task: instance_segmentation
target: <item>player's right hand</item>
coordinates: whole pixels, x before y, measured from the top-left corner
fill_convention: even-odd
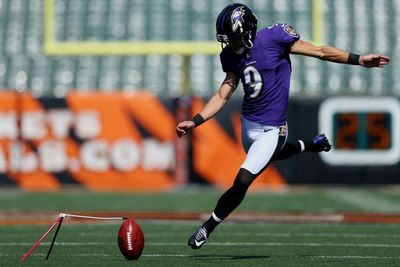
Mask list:
[[[195,126],[194,122],[190,120],[191,121],[183,121],[178,124],[176,128],[176,132],[178,136],[179,137],[183,137],[181,136],[185,135],[191,131]]]
[[[371,68],[375,67],[382,68],[390,63],[390,58],[387,56],[379,54],[370,54],[362,56],[361,56],[359,61],[360,65],[367,68]]]

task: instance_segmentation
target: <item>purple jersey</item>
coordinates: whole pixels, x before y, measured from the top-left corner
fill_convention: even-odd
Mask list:
[[[291,62],[289,56],[290,46],[300,38],[294,29],[289,24],[274,24],[273,26],[260,30],[256,36],[253,47],[241,55],[235,54],[229,46],[225,47],[220,55],[222,66],[224,72],[233,72],[240,78],[243,85],[244,93],[244,97],[242,107],[242,113],[245,118],[256,123],[273,126],[279,126],[285,123],[286,119],[286,112],[288,104],[291,70]]]

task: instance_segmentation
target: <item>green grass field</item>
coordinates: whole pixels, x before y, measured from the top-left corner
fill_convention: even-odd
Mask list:
[[[217,228],[203,248],[196,251],[189,249],[186,243],[188,237],[199,225],[200,221],[158,220],[137,220],[145,234],[145,247],[141,258],[135,262],[127,261],[119,251],[117,243],[117,234],[121,221],[102,223],[88,221],[84,223],[69,222],[67,217],[63,224],[49,260],[44,260],[51,241],[51,233],[22,265],[19,260],[52,224],[36,225],[0,225],[0,266],[188,266],[355,266],[400,266],[400,224],[369,223],[365,224],[333,223],[303,223],[292,221],[288,222],[244,221],[228,220]],[[211,211],[220,193],[214,190],[191,190],[162,194],[141,194],[91,193],[83,191],[71,191],[60,193],[26,193],[11,190],[0,192],[0,213],[11,212],[22,215],[26,212],[43,211],[54,213],[55,218],[60,212],[77,211],[82,214],[91,211],[121,211],[121,217],[125,211],[159,211],[190,212],[195,211],[207,213]],[[297,189],[279,192],[250,193],[237,212],[256,211],[281,212],[299,212],[318,213],[349,211],[400,213],[400,195],[398,190],[388,189],[319,189]]]

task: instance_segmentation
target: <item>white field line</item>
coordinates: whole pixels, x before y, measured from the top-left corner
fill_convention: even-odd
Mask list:
[[[104,242],[55,242],[54,245],[57,246],[100,246],[115,245],[118,243]],[[32,243],[26,242],[2,242],[1,241],[0,246],[31,246],[35,243],[33,241]],[[41,242],[40,245],[47,246],[51,244],[51,242]]]
[[[375,194],[366,192],[367,191],[346,190],[335,189],[326,191],[326,195],[336,201],[340,201],[366,211],[379,212],[400,212],[400,207],[399,203],[380,197]]]
[[[400,259],[400,256],[371,256],[349,255],[337,255],[333,256],[317,255],[312,255],[308,256],[299,256],[298,258],[310,258],[333,259]],[[186,254],[144,254],[140,257],[169,257],[180,258],[191,257],[194,255]],[[116,254],[112,254],[94,253],[92,254],[88,253],[83,254],[68,254],[68,256],[73,257],[94,257],[92,256],[99,257],[120,257]],[[43,257],[47,255],[43,253],[33,253],[30,257]],[[0,258],[3,257],[8,257],[12,255],[8,254],[0,254]],[[288,258],[292,258],[297,256],[288,256]]]
[[[400,256],[366,256],[348,255],[344,255],[340,256],[338,255],[332,256],[317,255],[313,256],[301,256],[301,258],[305,258],[303,257],[310,258],[329,259],[367,259],[365,260],[374,259],[400,259]]]
[[[206,245],[211,246],[292,246],[315,247],[363,247],[386,248],[400,248],[400,244],[388,244],[382,243],[378,244],[366,243],[333,243],[329,242],[321,243],[309,243],[301,242],[303,243],[281,242],[211,242]],[[116,243],[112,242],[55,242],[55,246],[116,246]],[[186,242],[148,242],[144,245],[149,246],[186,246]],[[1,242],[0,246],[29,246],[33,243],[21,242],[23,243],[9,242]],[[42,245],[50,245],[50,242],[43,242]]]
[[[320,228],[339,229],[353,228],[354,225],[358,228],[374,229],[385,228],[392,228],[399,229],[399,224],[385,224],[383,225],[378,223],[376,224],[356,224],[349,225],[325,223],[308,222],[306,223],[286,223],[283,225],[293,226],[296,230],[304,229],[308,229],[312,228],[313,231],[316,227]],[[187,227],[191,226],[198,227],[201,221],[190,221],[168,220],[146,220],[146,222],[141,220],[137,220],[138,224],[155,225],[182,226]],[[266,223],[264,222],[250,222],[252,228],[262,228],[259,230],[264,229],[270,229],[278,228],[282,228],[282,223],[270,222]],[[68,224],[63,224],[63,228],[69,227],[70,228],[75,228],[84,226],[87,227],[92,227],[93,224],[85,223],[76,223],[70,224],[66,223]],[[237,227],[238,223],[231,221],[228,217],[224,223],[224,227]],[[25,235],[27,225],[16,225],[12,227],[17,231],[24,231],[21,234]],[[119,223],[115,223],[115,221],[106,221],[100,224],[95,224],[98,226],[120,225]]]
[[[233,233],[218,233],[218,236],[225,236],[246,237],[250,236],[267,237],[328,237],[337,238],[335,237],[352,238],[400,238],[400,234],[376,234],[354,233],[350,234],[346,233],[314,233],[310,232],[296,233],[276,232],[272,233],[260,233],[238,232]],[[189,234],[181,232],[183,233],[146,233],[145,236],[148,237],[185,237]],[[86,237],[110,237],[117,236],[117,233],[78,233],[77,236]],[[38,234],[32,233],[25,234],[17,233],[6,233],[1,235],[3,236],[12,237],[16,236],[17,237],[22,235],[27,236],[38,236]]]
[[[316,255],[314,256],[307,256],[305,257],[314,258],[333,259],[400,259],[400,256],[366,256],[348,255],[340,255],[342,256],[337,255],[333,256]],[[303,257],[305,256],[300,256]]]
[[[254,233],[243,233],[237,232],[235,233],[218,233],[218,236],[239,237],[247,237],[251,236],[262,237],[269,237],[290,238],[294,237],[315,238],[375,238],[396,239],[400,238],[400,234],[366,234],[358,233],[360,234],[332,233]],[[189,235],[186,233],[182,233],[178,234],[168,233],[156,234],[148,233],[144,235],[147,237],[186,237]],[[86,237],[103,237],[105,238],[117,236],[117,233],[104,233],[92,234],[82,233],[77,236]],[[3,237],[5,236],[9,237],[16,236],[21,236],[21,234],[4,234]],[[28,244],[26,243],[17,243],[20,244]],[[33,235],[37,237],[37,234]],[[47,244],[44,241],[43,244]]]
[[[229,242],[219,243],[214,242],[207,245],[233,246],[293,246],[316,247],[373,247],[380,248],[378,247],[393,248],[400,248],[400,244],[377,244],[359,243],[361,244],[353,243],[329,243],[331,242],[325,243],[289,243],[273,242],[261,243],[251,242],[243,243],[245,242],[239,243],[241,242],[234,243]]]
[[[309,256],[301,256],[301,258],[316,258],[337,259],[400,259],[400,256],[370,256],[348,255],[337,255],[333,256],[317,255],[313,255]],[[193,255],[187,254],[144,254],[140,256],[143,257],[175,257],[180,258],[189,257],[193,257]],[[114,257],[117,255],[107,254],[71,254],[68,256],[75,256],[82,257],[95,256]],[[40,256],[45,256],[45,254],[41,254]],[[293,256],[289,256],[287,257],[291,257]]]
[[[276,232],[272,233],[260,233],[238,232],[233,233],[218,233],[218,236],[232,236],[245,237],[249,236],[268,237],[334,237],[365,238],[400,238],[400,234],[376,234],[354,233],[350,234],[344,233],[314,233],[310,232],[296,233]],[[186,237],[188,233],[146,233],[145,236],[148,237],[170,237],[179,236]],[[116,233],[79,233],[76,235],[84,237],[107,237],[116,236]],[[6,234],[3,236],[19,236],[22,234]],[[34,235],[37,236],[37,234]]]
[[[334,237],[344,237],[355,238],[353,237],[360,238],[400,238],[400,234],[373,234],[355,233],[351,234],[343,233],[313,233],[309,232],[301,233],[286,233],[282,232],[282,233],[277,232],[273,233],[254,233],[236,232],[234,233],[218,233],[218,236],[231,236],[246,237],[250,236],[267,237]],[[187,236],[187,233],[178,233],[180,234],[172,233],[146,233],[145,236],[150,237],[160,237],[183,236]],[[115,236],[115,234],[104,234],[100,233],[94,234],[80,233],[79,236],[100,236],[98,237],[105,236],[103,237],[110,236]]]
[[[103,253],[81,253],[77,254],[67,254],[70,256],[78,256],[82,257],[97,256],[101,256],[106,257],[111,256],[115,256],[115,255]],[[48,254],[40,253],[34,253],[29,256],[38,256],[42,257],[47,255]]]

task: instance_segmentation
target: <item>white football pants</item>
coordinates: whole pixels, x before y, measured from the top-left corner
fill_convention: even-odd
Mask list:
[[[257,174],[265,168],[270,163],[274,153],[279,152],[286,142],[288,133],[287,124],[280,126],[269,126],[249,121],[242,116],[242,144],[244,149],[247,154],[246,158],[241,167],[249,171],[253,174]]]

